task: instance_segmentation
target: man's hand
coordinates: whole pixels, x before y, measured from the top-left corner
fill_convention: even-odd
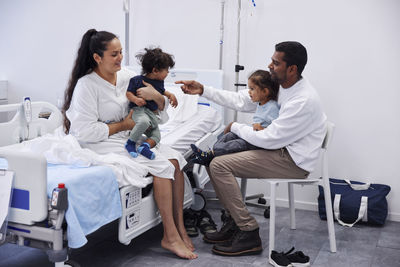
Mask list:
[[[259,131],[264,129],[261,125],[260,123],[254,123],[253,126],[253,130],[255,131]]]
[[[176,108],[178,104],[178,102],[176,96],[174,94],[170,93],[168,97],[170,103],[172,107]]]
[[[179,80],[181,81],[176,81],[175,84],[183,84],[181,87],[182,91],[186,94],[192,94],[192,95],[196,94],[201,95],[203,94],[204,86],[200,83],[196,81],[192,80]]]
[[[136,94],[137,96],[145,100],[153,100],[155,99],[157,94],[160,95],[160,93],[150,84],[144,81],[143,80],[143,84],[146,86],[137,89]]]
[[[142,98],[137,97],[134,102],[136,105],[141,107],[142,106],[146,105],[146,101]]]
[[[224,130],[224,134],[226,134],[231,131],[231,127],[233,123],[234,122],[232,122],[228,124]]]

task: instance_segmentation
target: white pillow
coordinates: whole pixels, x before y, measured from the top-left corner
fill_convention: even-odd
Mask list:
[[[165,89],[172,93],[176,96],[179,105],[175,108],[169,105],[167,111],[169,117],[169,121],[185,122],[187,120],[197,113],[198,107],[198,101],[199,95],[192,95],[184,94],[181,89],[180,85],[165,83]]]

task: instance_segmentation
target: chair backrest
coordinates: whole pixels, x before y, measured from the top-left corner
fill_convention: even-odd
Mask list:
[[[326,150],[327,150],[328,147],[331,141],[333,134],[335,126],[332,122],[328,121],[326,123],[327,127],[327,131],[324,140],[322,144],[322,148]]]

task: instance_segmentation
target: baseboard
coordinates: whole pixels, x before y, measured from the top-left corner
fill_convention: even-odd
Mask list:
[[[295,201],[295,205],[296,209],[307,210],[314,211],[318,211],[318,204],[313,202],[299,201]],[[387,220],[389,221],[400,222],[400,213],[393,212],[389,212],[388,215]],[[289,207],[288,200],[283,198],[279,198],[277,199],[276,200],[276,205],[279,207]],[[267,196],[266,198],[269,204],[269,199]]]
[[[400,213],[390,212],[389,212],[387,220],[391,221],[400,222]]]

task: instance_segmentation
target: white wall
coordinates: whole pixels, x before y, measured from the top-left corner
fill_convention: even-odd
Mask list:
[[[59,0],[55,1],[51,0],[1,0],[0,5],[0,79],[8,79],[8,95],[9,103],[20,102],[24,96],[31,96],[32,101],[39,100],[47,101],[57,104],[57,98],[62,99],[82,36],[88,29],[92,28],[110,31],[120,36],[124,43],[124,14],[122,8],[122,1],[101,1]]]
[[[187,0],[183,1],[144,0],[140,1],[131,1],[131,26],[130,64],[137,64],[137,60],[133,57],[145,47],[154,46],[159,46],[165,51],[174,55],[176,63],[175,67],[218,68],[219,60],[219,35],[220,13],[219,2],[214,0]]]
[[[398,166],[400,145],[399,106],[397,102],[400,97],[399,52],[400,2],[396,0],[341,0],[329,1],[307,0],[300,1],[280,0],[256,0],[257,7],[253,8],[250,1],[242,1],[240,64],[247,68],[240,76],[241,81],[246,82],[247,76],[253,69],[266,68],[277,42],[288,40],[298,40],[308,48],[309,61],[304,73],[319,91],[328,118],[337,125],[330,155],[331,176],[335,177],[389,184],[393,188],[388,197],[391,219],[400,221],[400,191]],[[122,10],[122,1],[92,0],[60,0],[56,1],[46,0],[0,1],[0,79],[6,78],[9,83],[9,102],[19,102],[23,96],[30,95],[33,100],[40,99],[56,104],[66,86],[81,36],[89,27],[116,33],[124,45],[124,14]],[[218,68],[221,1],[217,0],[136,0],[131,2],[131,16],[130,61],[135,63],[134,54],[148,45],[158,45],[175,56],[177,68]],[[226,90],[233,90],[236,49],[237,0],[225,0],[225,28],[223,62]],[[298,191],[301,207],[315,209],[317,194],[315,188]],[[249,192],[258,192],[263,181],[250,181]],[[239,115],[239,121],[249,121],[249,116]],[[232,113],[227,113],[226,122],[233,120]],[[283,189],[278,195],[283,199],[287,196]]]
[[[298,40],[307,47],[309,54],[309,61],[304,73],[320,93],[328,119],[337,125],[330,155],[331,177],[343,178],[389,184],[393,189],[388,197],[390,218],[400,220],[400,186],[398,182],[400,175],[398,170],[400,142],[400,107],[397,103],[400,98],[400,66],[399,32],[400,26],[399,12],[400,2],[393,0],[377,1],[373,0],[341,1],[288,1],[277,0],[275,1],[257,1],[256,10],[247,5],[244,9],[242,23],[243,34],[241,59],[244,65],[252,69],[265,67],[273,50],[273,44],[285,40]],[[306,204],[315,203],[316,192],[311,189],[306,194],[302,193],[300,199]],[[261,182],[255,182],[251,189],[255,193]],[[282,189],[281,196],[285,198],[286,192]]]

